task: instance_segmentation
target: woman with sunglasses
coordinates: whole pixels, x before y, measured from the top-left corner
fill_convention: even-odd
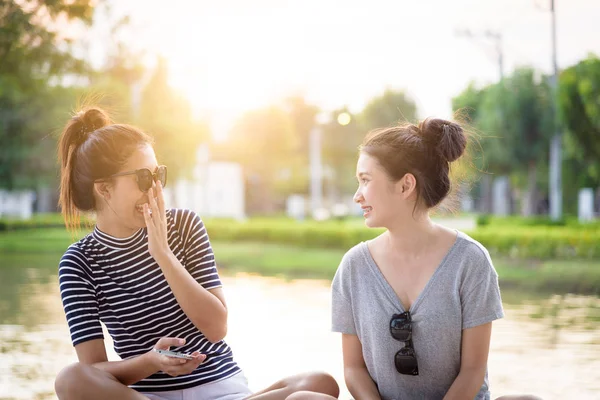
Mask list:
[[[231,349],[223,339],[227,330],[227,307],[206,230],[199,216],[188,210],[164,209],[163,188],[167,182],[167,169],[157,162],[150,137],[135,127],[112,123],[105,112],[96,107],[77,113],[67,124],[58,142],[61,167],[60,203],[67,227],[77,228],[80,213],[92,212],[96,213],[96,224],[92,232],[68,248],[59,264],[60,292],[71,337],[79,362],[64,368],[57,377],[55,387],[59,399],[196,399],[284,399],[296,393],[308,398],[316,393],[338,396],[338,387],[333,377],[322,373],[309,373],[284,379],[260,392],[252,394],[243,373],[234,360]],[[107,328],[121,361],[107,361],[101,320]],[[186,359],[160,354],[163,349],[183,353]]]
[[[376,130],[368,135],[361,146],[356,171],[359,186],[353,199],[362,207],[365,224],[369,227],[384,227],[386,231],[374,239],[357,245],[345,254],[332,282],[332,329],[342,333],[343,357],[345,380],[350,393],[357,399],[489,399],[490,395],[487,373],[487,362],[493,321],[504,317],[497,275],[487,250],[479,243],[463,233],[434,223],[428,213],[446,198],[451,188],[449,176],[451,163],[462,156],[467,146],[467,137],[459,124],[441,119],[426,119],[418,125],[409,124]]]

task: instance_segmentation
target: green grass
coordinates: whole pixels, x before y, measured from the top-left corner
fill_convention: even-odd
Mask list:
[[[238,271],[258,273],[264,275],[281,275],[285,277],[303,277],[332,279],[335,272],[345,251],[333,249],[305,249],[294,246],[273,244],[255,243],[236,243],[216,241],[212,243],[216,259],[219,266],[227,271]]]
[[[307,248],[286,244],[235,241],[213,240],[212,242],[218,264],[226,271],[240,271],[289,277],[304,277],[329,279],[333,276],[346,249],[332,248]],[[600,260],[554,260],[514,259],[503,257],[494,257],[495,266],[500,278],[500,283],[503,288],[513,288],[548,293],[567,293],[600,294]],[[20,230],[0,233],[0,254],[3,259],[25,260],[36,254],[47,254],[58,259],[70,244],[86,232],[81,232],[75,237],[63,229],[50,228],[40,229]]]
[[[218,264],[225,270],[252,272],[267,275],[301,276],[332,279],[345,251],[333,249],[303,249],[292,246],[257,243],[234,243],[216,241],[213,245]],[[501,287],[530,290],[542,293],[567,293],[600,294],[600,261],[561,261],[513,260],[500,258],[493,261],[498,273]]]
[[[517,287],[523,289],[530,289],[534,291],[550,293],[575,293],[600,295],[600,261],[562,260],[546,260],[542,261],[532,260],[513,260],[500,258],[493,261],[498,273],[501,285],[505,287]]]
[[[45,228],[43,229],[27,229],[4,232],[0,232],[0,254],[13,253],[63,253],[68,247],[72,243],[85,235],[83,231],[74,236],[63,228]]]

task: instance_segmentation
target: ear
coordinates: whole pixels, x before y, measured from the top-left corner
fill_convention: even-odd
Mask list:
[[[403,177],[398,183],[398,189],[405,199],[409,197],[416,192],[416,187],[417,183],[414,175],[410,173],[406,173]]]
[[[112,191],[112,187],[111,183],[103,181],[99,182],[95,182],[94,185],[94,192],[99,196],[107,200],[110,199]]]

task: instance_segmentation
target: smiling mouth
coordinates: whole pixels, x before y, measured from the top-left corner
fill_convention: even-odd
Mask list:
[[[139,205],[136,205],[136,209],[139,213],[143,214],[144,213],[144,204],[145,204],[148,204],[146,203],[142,204]],[[152,215],[152,210],[150,207],[149,210],[150,215]]]

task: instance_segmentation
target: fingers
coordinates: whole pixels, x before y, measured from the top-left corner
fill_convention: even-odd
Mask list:
[[[161,355],[161,365],[164,367],[176,367],[187,363],[188,361],[189,360],[174,357],[170,357],[165,355]],[[170,370],[173,368],[166,368]]]
[[[191,355],[195,355],[193,360],[179,360],[184,362],[183,363],[171,365],[171,366],[162,370],[166,373],[173,376],[187,375],[193,371],[206,359],[206,355],[195,352]]]
[[[161,337],[153,348],[167,350],[172,346],[181,346],[185,344],[185,339],[173,337]]]
[[[163,219],[160,217],[160,213],[154,194],[155,196],[155,189],[150,187],[148,195],[149,199],[149,203],[152,211],[152,216],[154,220],[158,222],[158,221]]]
[[[149,232],[149,233],[154,231],[154,223],[150,214],[150,208],[149,208],[147,203],[143,205],[143,213],[146,226]]]
[[[166,211],[165,207],[164,194],[162,184],[159,180],[156,186],[157,188],[157,192],[158,206],[161,218],[166,225]]]

